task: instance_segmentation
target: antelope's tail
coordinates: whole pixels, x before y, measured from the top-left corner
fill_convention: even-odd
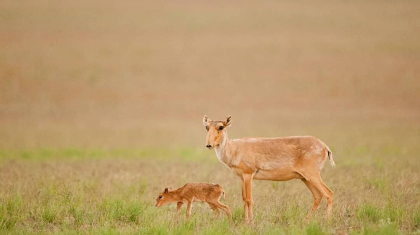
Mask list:
[[[334,168],[336,165],[333,159],[332,151],[327,147],[326,146],[328,157],[328,158],[332,167]]]
[[[224,201],[225,199],[226,201],[227,194],[223,189],[222,191]]]

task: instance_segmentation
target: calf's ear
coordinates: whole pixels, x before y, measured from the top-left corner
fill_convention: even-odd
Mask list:
[[[165,194],[168,193],[168,188],[165,188],[164,192]]]

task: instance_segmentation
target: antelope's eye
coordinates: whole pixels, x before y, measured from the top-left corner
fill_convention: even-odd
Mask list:
[[[208,132],[209,128],[209,127],[207,126],[205,127]]]
[[[159,199],[163,198],[161,197],[163,196],[159,196]]]
[[[223,130],[224,126],[221,126],[217,129],[222,130]]]

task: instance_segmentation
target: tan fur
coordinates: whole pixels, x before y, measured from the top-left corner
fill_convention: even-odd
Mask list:
[[[326,198],[328,206],[327,214],[330,219],[332,209],[333,193],[323,182],[321,178],[320,171],[328,157],[332,166],[335,166],[332,156],[331,150],[320,140],[311,136],[300,136],[269,138],[248,138],[229,140],[226,128],[231,125],[231,119],[230,115],[225,121],[213,121],[204,115],[203,123],[208,131],[206,142],[206,147],[210,149],[214,149],[219,160],[232,170],[233,173],[241,178],[242,182],[242,195],[244,203],[244,217],[246,222],[253,221],[252,206],[252,179],[262,180],[285,181],[293,179],[301,179],[312,193],[314,198],[314,204],[307,216],[308,221],[318,207],[322,197]]]
[[[179,216],[181,208],[184,203],[187,203],[187,208],[186,215],[187,219],[189,218],[191,213],[192,203],[195,201],[205,202],[209,204],[211,208],[215,213],[215,214],[219,214],[219,209],[225,211],[229,219],[232,220],[231,212],[229,207],[219,202],[222,195],[225,197],[226,194],[224,190],[221,186],[217,184],[203,183],[187,183],[182,187],[175,190],[168,190],[168,188],[161,192],[156,200],[155,206],[159,207],[165,204],[170,203],[177,202],[177,216]]]

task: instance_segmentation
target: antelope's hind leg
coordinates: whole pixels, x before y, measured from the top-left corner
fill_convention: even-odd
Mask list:
[[[231,221],[233,221],[232,219],[232,215],[230,210],[229,207],[219,202],[217,202],[216,206],[220,208],[227,214],[229,221],[233,222]]]
[[[322,199],[322,195],[310,182],[305,179],[302,179],[302,180],[311,192],[313,196],[314,200],[313,206],[311,210],[308,213],[306,217],[306,222],[309,222],[310,219],[319,206],[320,203]]]
[[[327,218],[330,219],[331,217],[332,212],[333,192],[332,190],[328,188],[322,180],[321,176],[319,171],[317,172],[312,172],[312,174],[307,172],[306,173],[300,172],[299,173],[304,177],[303,181],[308,187],[310,189],[314,196],[314,208],[316,203],[316,198],[317,198],[314,192],[317,191],[321,196],[319,200],[319,202],[322,198],[322,196],[326,198],[327,204]],[[317,210],[316,209],[318,206],[314,209]],[[315,189],[315,191],[312,190]]]
[[[333,196],[334,194],[332,190],[320,179],[321,180],[320,182],[323,188],[326,195],[325,195],[327,202],[327,215],[328,219],[331,219],[332,211]]]
[[[212,209],[216,216],[219,216],[220,212],[218,208],[218,207],[213,204],[209,202],[208,203],[209,205],[211,209]]]

